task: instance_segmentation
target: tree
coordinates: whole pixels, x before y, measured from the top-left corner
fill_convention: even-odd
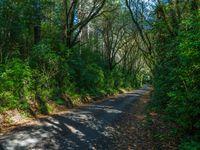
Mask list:
[[[41,10],[42,9],[41,2],[40,0],[37,0],[33,2],[34,12],[34,21],[35,19],[34,23],[35,21],[34,26],[34,43],[37,44],[40,42],[41,38],[41,21],[42,17]]]
[[[104,43],[105,53],[106,58],[107,62],[108,69],[112,71],[118,64],[122,62],[123,59],[125,59],[130,50],[131,49],[124,49],[124,48],[130,41],[130,37],[126,30],[128,24],[121,18],[125,17],[122,15],[122,12],[119,12],[115,11],[115,15],[117,14],[121,17],[116,18],[113,14],[106,14],[103,16],[102,25],[102,35]]]
[[[154,90],[152,104],[155,110],[163,112],[170,123],[172,123],[176,125],[177,134],[180,134],[182,139],[180,149],[199,149],[199,116],[200,112],[198,108],[199,106],[199,98],[200,92],[196,90],[199,89],[199,74],[200,70],[199,53],[199,26],[199,6],[198,2],[194,0],[188,1],[182,1],[172,0],[164,3],[162,0],[158,0],[155,11],[157,16],[155,21],[154,28],[156,34],[155,39],[155,49],[157,54],[156,61],[153,73],[154,77],[153,86],[154,84]]]
[[[154,50],[153,39],[152,32],[151,34],[151,29],[153,25],[153,18],[151,15],[151,13],[152,7],[150,7],[153,2],[145,2],[141,0],[133,1],[135,0],[126,0],[125,3],[129,11],[134,25],[133,29],[137,35],[135,39],[135,43],[136,42],[138,47],[141,51],[143,54],[144,60],[151,70],[153,70],[153,66],[155,65],[155,56],[156,54]],[[148,5],[149,7],[147,7]]]
[[[130,12],[132,20],[136,27],[141,38],[147,49],[150,54],[151,54],[152,49],[153,47],[152,48],[152,43],[151,43],[149,35],[145,32],[144,26],[143,24],[146,20],[145,15],[147,14],[144,14],[144,2],[139,0],[135,1],[131,0],[126,0],[126,5],[128,9]]]
[[[106,0],[74,0],[70,1],[66,0],[63,0],[64,12],[64,23],[63,27],[64,31],[63,36],[64,34],[63,40],[66,44],[68,48],[71,48],[78,43],[78,39],[80,34],[84,27],[86,27],[89,22],[98,16],[102,13],[101,11],[103,7],[105,4]]]

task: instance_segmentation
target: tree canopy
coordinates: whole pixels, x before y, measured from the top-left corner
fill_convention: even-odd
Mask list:
[[[152,96],[151,109],[158,112],[162,112],[166,117],[168,121],[173,123],[177,126],[176,133],[184,139],[179,148],[184,149],[199,148],[200,122],[199,118],[200,114],[200,45],[199,34],[200,36],[199,4],[199,0],[187,0],[183,1],[177,0],[61,0],[0,0],[0,108],[0,112],[16,108],[34,115],[42,113],[47,113],[53,110],[50,102],[60,105],[68,103],[75,105],[87,101],[89,97],[96,97],[114,94],[125,89],[131,89],[139,87],[146,83],[152,84],[154,89]]]

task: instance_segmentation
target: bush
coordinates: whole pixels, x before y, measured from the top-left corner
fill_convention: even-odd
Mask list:
[[[121,71],[117,70],[114,70],[111,75],[113,76],[114,82],[114,87],[112,88],[115,88],[117,90],[123,87],[124,83],[124,77]]]
[[[0,98],[1,102],[0,109],[12,109],[18,107],[23,109],[28,107],[28,105],[27,100],[32,99],[34,95],[33,94],[33,90],[32,71],[27,62],[24,63],[24,62],[18,59],[11,59],[7,64],[3,65],[0,66],[1,67],[0,86]]]
[[[199,150],[200,148],[200,142],[198,140],[192,139],[184,139],[181,143],[179,147],[180,150]]]
[[[186,131],[195,132],[200,129],[200,119],[199,121],[200,110],[198,106],[200,106],[200,90],[199,92],[200,86],[199,87],[200,77],[200,55],[199,51],[200,47],[200,43],[198,31],[199,31],[196,25],[200,23],[193,22],[192,20],[187,20],[187,25],[183,25],[188,27],[191,26],[190,28],[190,32],[184,33],[186,32],[181,32],[178,37],[180,42],[180,44],[178,47],[178,51],[177,53],[179,60],[180,65],[175,68],[173,72],[174,79],[176,75],[177,80],[172,86],[171,90],[168,94],[169,98],[170,96],[170,101],[168,105],[167,110],[173,118],[173,120],[177,122],[178,125]],[[195,32],[196,34],[193,33]]]
[[[40,70],[44,73],[50,75],[48,76],[52,77],[56,76],[59,71],[59,65],[60,57],[55,53],[57,52],[52,51],[49,45],[41,43],[41,44],[36,45],[33,49],[31,53],[29,62],[32,67]]]
[[[104,82],[104,74],[101,68],[95,64],[90,64],[92,65],[87,65],[84,71],[82,72],[81,77],[81,87],[88,91],[98,91],[98,90],[103,88]]]
[[[54,89],[53,90],[52,84],[53,80],[49,80],[51,79],[45,74],[40,71],[35,69],[31,69],[27,62],[25,60],[25,62],[17,58],[16,58],[9,61],[5,64],[0,66],[0,74],[1,72],[0,80],[1,84],[0,85],[0,104],[1,102],[0,109],[2,111],[16,108],[24,110],[29,110],[30,108],[30,104],[34,102],[34,103],[38,103],[40,108],[39,108],[41,112],[43,111],[48,99],[52,97]]]
[[[181,29],[176,37],[170,37],[165,35],[159,42],[157,46],[157,51],[159,55],[160,59],[155,69],[154,76],[154,88],[153,107],[157,110],[163,111],[169,121],[176,123],[179,134],[191,137],[195,137],[200,134],[200,118],[199,120],[200,112],[200,90],[200,51],[199,53],[200,45],[200,31],[199,27],[200,27],[199,21],[199,16],[193,16],[188,19],[184,19],[180,25]],[[189,140],[181,144],[181,149],[198,149],[198,141]]]

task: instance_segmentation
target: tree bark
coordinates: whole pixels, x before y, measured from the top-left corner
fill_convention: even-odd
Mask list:
[[[35,18],[34,33],[34,44],[38,44],[40,42],[41,38],[41,4],[40,0],[37,0],[34,4]]]

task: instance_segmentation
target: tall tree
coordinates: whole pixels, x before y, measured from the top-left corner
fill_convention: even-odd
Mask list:
[[[71,48],[78,43],[78,38],[84,27],[86,27],[89,22],[101,14],[102,9],[105,4],[106,0],[73,0],[71,1],[67,0],[63,0],[64,12],[64,23],[63,27],[64,31],[64,35],[63,39],[66,44],[68,48]]]
[[[33,0],[34,14],[34,21],[35,19],[34,24],[34,43],[36,44],[40,42],[41,38],[41,21],[42,17],[41,10],[42,9],[41,2],[40,0],[35,0],[34,2]]]

